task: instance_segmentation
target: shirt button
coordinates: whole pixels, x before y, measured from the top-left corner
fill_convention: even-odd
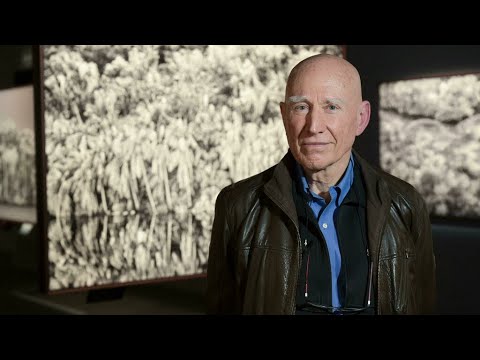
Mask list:
[[[326,229],[328,227],[327,223],[323,223],[322,227]]]

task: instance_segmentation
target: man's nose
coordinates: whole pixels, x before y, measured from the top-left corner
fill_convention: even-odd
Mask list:
[[[326,129],[326,120],[325,115],[323,111],[323,109],[314,107],[307,116],[306,123],[306,128],[309,132],[313,134],[320,133],[324,132]]]

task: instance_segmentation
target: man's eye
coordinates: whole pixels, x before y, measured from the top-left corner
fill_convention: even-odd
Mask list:
[[[328,104],[325,106],[325,110],[329,112],[334,112],[338,110],[339,109],[337,105],[333,104]]]
[[[294,110],[299,111],[304,111],[308,109],[308,106],[306,105],[296,105],[294,108]]]

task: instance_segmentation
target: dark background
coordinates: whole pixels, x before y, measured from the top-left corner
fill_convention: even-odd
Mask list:
[[[0,221],[0,314],[204,314],[205,278],[133,286],[114,290],[101,290],[79,293],[44,295],[39,292],[39,262],[40,246],[36,227],[27,235],[19,234],[20,225]],[[357,140],[355,147],[367,160],[379,165],[378,136],[378,86],[381,82],[430,76],[475,72],[480,72],[480,45],[347,45],[346,58],[356,66],[362,77],[363,97],[372,103],[372,115],[369,127]],[[480,275],[480,222],[466,222],[432,219],[434,247],[437,265],[438,314],[479,314],[480,285],[478,279]],[[0,89],[32,83],[31,56],[29,60],[30,45],[0,46]]]

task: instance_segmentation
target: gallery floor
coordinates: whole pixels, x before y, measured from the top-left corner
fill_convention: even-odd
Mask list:
[[[12,289],[4,290],[1,296],[0,309],[0,315],[10,314],[21,315],[54,315],[58,314],[75,315],[167,315],[171,314],[182,315],[204,315],[203,296],[204,280],[199,279],[150,285],[126,287],[120,297],[104,297],[100,299],[90,300],[88,292],[51,295],[41,294],[36,291],[25,289],[26,290]]]

